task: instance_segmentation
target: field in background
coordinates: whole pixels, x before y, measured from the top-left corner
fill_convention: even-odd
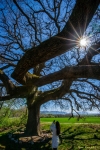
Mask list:
[[[100,124],[100,117],[91,117],[87,116],[89,117],[84,117],[79,119],[79,118],[76,117],[72,118],[69,119],[68,117],[64,118],[55,118],[57,117],[53,118],[55,117],[51,118],[40,118],[40,123],[49,123],[49,124],[53,122],[53,120],[58,121],[61,123],[71,124],[78,123],[76,124],[83,123],[87,123]],[[0,120],[0,128],[5,128],[13,126],[21,126],[22,124],[25,125],[27,120],[27,118],[25,117],[21,118],[23,117],[19,118],[21,117],[16,117],[8,118],[4,117],[6,118]]]
[[[80,119],[76,117],[68,119],[70,118],[67,117],[65,118],[43,118],[39,119],[42,120],[40,121],[44,123],[48,122],[52,122],[53,120],[58,121],[61,123],[95,123],[99,124],[100,122],[100,117],[86,117],[80,118]]]

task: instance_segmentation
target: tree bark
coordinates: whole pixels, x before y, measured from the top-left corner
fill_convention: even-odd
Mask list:
[[[28,107],[28,118],[27,122],[26,127],[25,135],[30,136],[36,135],[40,135],[40,106],[36,104],[34,104],[30,107]]]

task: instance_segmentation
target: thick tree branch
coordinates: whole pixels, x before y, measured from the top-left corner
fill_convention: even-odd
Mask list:
[[[30,94],[30,90],[32,92],[33,87],[31,86],[26,87],[28,86],[18,86],[18,87],[13,84],[12,82],[5,73],[1,70],[0,71],[0,80],[4,83],[2,85],[6,88],[7,92],[9,95],[8,95],[1,97],[0,96],[0,101],[5,100],[10,100],[12,98],[22,98],[27,97],[28,94]]]
[[[31,86],[26,87],[28,86],[19,86],[17,87],[16,87],[11,91],[7,94],[9,95],[7,95],[0,97],[0,101],[5,101],[9,100],[13,98],[17,98],[15,99],[20,98],[26,98],[32,91],[33,87]],[[30,91],[31,91],[31,92],[30,93]]]
[[[18,63],[17,66],[12,75],[12,77],[18,81],[20,83],[23,78],[23,77],[27,71],[31,68],[36,66],[36,65],[46,61],[69,50],[71,48],[76,45],[77,39],[82,36],[93,16],[98,6],[100,1],[98,0],[92,1],[94,0],[77,0],[76,4],[73,10],[72,14],[69,19],[69,20],[62,31],[62,32],[55,36],[45,41],[35,48],[33,48],[26,52],[26,53]],[[81,28],[81,32],[80,30]]]
[[[40,78],[38,77],[33,76],[31,75],[32,76],[29,75],[23,83],[27,85],[43,86],[43,85],[51,83],[55,81],[66,79],[70,79],[69,80],[73,78],[74,81],[74,78],[87,78],[96,79],[100,80],[100,66],[98,65],[83,65],[81,66],[65,67],[65,68],[61,70],[45,76]]]
[[[64,80],[63,83],[59,88],[52,90],[42,93],[39,97],[37,97],[36,101],[41,105],[49,101],[50,100],[56,100],[62,98],[62,96],[64,96],[67,92],[68,94],[68,92],[73,81],[72,79],[70,80]]]
[[[0,79],[3,83],[7,91],[7,93],[12,93],[12,92],[15,88],[15,86],[8,77],[1,69],[0,72]]]
[[[62,74],[65,70],[66,71],[70,72],[70,70],[69,67],[67,67],[59,71],[48,75],[44,77],[40,78],[40,76],[37,76],[40,74],[38,73],[38,75],[34,75],[37,74],[36,70],[34,73],[36,73],[34,74],[29,74],[31,73],[26,73],[24,77],[21,81],[20,83],[26,85],[24,84],[29,85],[33,85],[33,84],[38,86],[42,86],[42,85],[50,83],[54,81],[61,80],[64,78],[62,77],[67,78],[67,77],[69,78],[72,76],[66,75],[66,77],[64,76],[65,72],[62,76],[61,78],[60,75],[57,76],[59,76],[58,79],[55,79],[55,78],[58,72],[58,75],[61,71]],[[98,44],[93,45],[89,48],[88,52],[84,58],[83,58],[81,62],[79,62],[77,66],[84,65],[91,65],[92,68],[92,65],[91,60],[93,56],[100,53],[100,50],[96,50],[99,48],[100,48],[100,42],[96,43]],[[40,71],[41,67],[45,66],[44,65],[44,63],[43,63],[39,65],[37,65],[37,68],[38,72],[41,72]],[[83,72],[82,72],[84,76],[81,77],[87,77],[86,76],[86,74],[85,74],[83,69]],[[77,70],[79,69],[80,71],[80,68],[76,67],[77,69]],[[77,75],[78,78],[82,76],[79,75],[78,77]],[[50,77],[54,77],[52,78],[49,80]],[[70,67],[70,68],[74,68],[75,67]],[[96,68],[96,63],[95,66]],[[73,71],[75,71],[74,69]],[[76,78],[76,76],[74,77]],[[97,65],[98,67],[98,64]],[[88,67],[89,69],[89,66]],[[78,72],[77,74],[78,75]]]
[[[5,96],[0,97],[0,101],[4,101],[11,100],[13,97],[9,95]]]

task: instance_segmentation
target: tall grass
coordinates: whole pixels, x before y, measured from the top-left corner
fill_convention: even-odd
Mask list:
[[[22,124],[26,124],[27,117],[23,116],[19,117],[12,117],[14,118],[5,117],[0,119],[0,127],[5,127],[18,126]]]
[[[5,117],[4,119],[0,120],[0,127],[8,127],[14,125],[12,126],[16,125],[16,126],[20,124],[20,118],[9,118]]]

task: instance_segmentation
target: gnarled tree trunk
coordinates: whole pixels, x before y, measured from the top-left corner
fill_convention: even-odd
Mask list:
[[[36,135],[40,135],[40,105],[38,104],[33,104],[32,106],[28,107],[28,120],[27,121],[25,134],[28,136]]]

